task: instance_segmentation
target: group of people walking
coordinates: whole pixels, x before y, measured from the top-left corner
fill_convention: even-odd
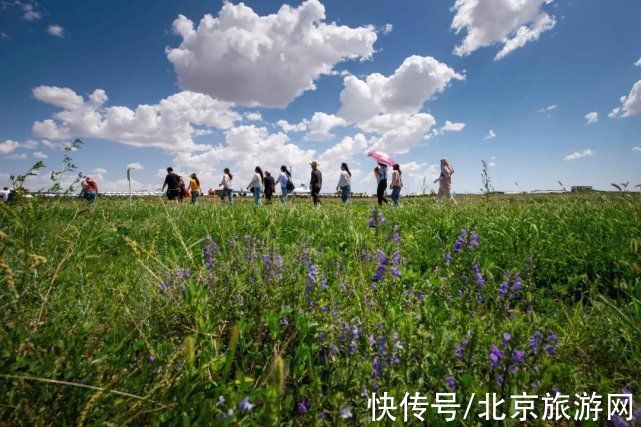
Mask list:
[[[186,185],[182,177],[174,173],[173,168],[169,167],[162,188],[162,192],[167,188],[166,196],[170,202],[182,203],[185,198],[191,198],[191,203],[196,204],[202,193],[200,182],[195,172],[190,175],[190,179],[188,185]]]
[[[266,204],[272,203],[273,197],[277,192],[277,185],[280,189],[280,201],[284,203],[295,188],[290,170],[283,164],[277,179],[268,171],[263,171],[259,165],[255,167],[254,174],[246,188],[252,193],[256,205],[261,205],[264,192]],[[392,165],[391,180],[388,179],[388,164],[379,162],[374,169],[374,175],[377,185],[377,201],[379,205],[389,203],[386,194],[387,189],[391,189],[391,200],[394,205],[400,206],[400,196],[403,185],[402,172],[399,164]],[[456,203],[451,194],[451,177],[455,171],[447,159],[441,159],[441,174],[434,182],[439,182],[437,201],[450,200]],[[167,189],[166,195],[170,202],[182,202],[184,184],[182,178],[174,173],[170,166],[167,171],[162,190]],[[340,173],[336,191],[340,192],[340,197],[343,203],[347,203],[351,194],[351,182],[352,174],[347,163],[343,162],[340,167]],[[323,182],[322,174],[316,161],[312,161],[310,165],[311,169],[309,188],[312,200],[315,205],[320,204],[320,194]],[[233,183],[234,178],[229,168],[224,168],[222,180],[219,185],[222,189],[220,196],[223,202],[227,201],[233,205],[234,196]],[[201,194],[200,183],[196,175],[192,173],[189,185],[193,204],[197,203],[197,198]]]
[[[261,205],[264,192],[266,204],[272,203],[273,196],[277,193],[277,187],[280,188],[280,202],[285,202],[295,189],[290,170],[283,164],[277,179],[268,171],[263,171],[261,167],[257,166],[247,188],[253,194],[255,205]],[[166,176],[162,188],[171,203],[181,203],[186,198],[191,198],[191,203],[196,205],[202,193],[200,181],[195,173],[191,174],[187,185],[181,176],[175,173],[172,167],[168,167]],[[386,194],[387,188],[391,189],[391,200],[394,205],[399,206],[403,181],[400,165],[396,164],[392,165],[391,178],[388,188],[388,165],[379,162],[374,169],[374,175],[377,185],[377,201],[379,205],[389,204]],[[451,194],[451,186],[454,169],[447,159],[441,159],[441,169],[439,177],[434,181],[439,183],[437,202],[445,200],[456,203]],[[346,162],[340,164],[340,175],[336,188],[343,203],[347,203],[351,195],[351,182],[352,174]],[[311,172],[309,184],[310,194],[315,205],[320,204],[320,194],[323,183],[323,178],[317,161],[310,162]],[[233,204],[234,198],[233,182],[234,178],[229,168],[224,168],[222,179],[219,185],[222,189],[220,193],[221,200]],[[98,185],[92,177],[86,177],[82,184],[81,195],[89,204],[93,204],[98,193]]]

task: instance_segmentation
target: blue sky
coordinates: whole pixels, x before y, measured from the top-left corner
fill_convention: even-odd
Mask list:
[[[325,191],[333,190],[340,162],[347,161],[355,172],[353,190],[374,192],[373,163],[363,154],[373,148],[390,152],[403,167],[407,192],[420,191],[424,176],[430,190],[439,159],[447,156],[455,167],[454,188],[458,193],[480,191],[481,158],[491,163],[490,173],[498,190],[558,189],[559,183],[609,188],[611,182],[641,183],[641,60],[640,1],[628,0],[615,2],[546,0],[370,1],[292,1],[289,9],[275,1],[248,1],[243,4],[214,1],[130,1],[125,5],[101,1],[36,2],[4,0],[0,12],[0,180],[6,185],[9,174],[21,172],[41,157],[49,167],[59,165],[64,143],[78,136],[86,145],[72,156],[82,172],[95,175],[107,190],[125,189],[125,168],[134,162],[143,168],[134,171],[135,188],[156,189],[162,182],[160,170],[172,164],[182,173],[198,172],[205,187],[217,187],[224,166],[236,171],[236,187],[248,185],[254,165],[274,171],[283,163],[293,167],[297,182],[307,180],[309,160],[318,159],[326,178]],[[29,183],[35,188],[47,184],[44,176]]]

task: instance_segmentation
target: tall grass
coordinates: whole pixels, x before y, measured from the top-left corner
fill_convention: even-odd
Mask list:
[[[205,423],[251,421],[256,424],[338,422],[368,419],[367,397],[372,391],[433,393],[448,390],[453,380],[456,393],[545,391],[617,391],[625,386],[639,393],[641,316],[638,245],[641,241],[641,200],[630,194],[611,196],[575,196],[465,200],[457,206],[437,205],[426,199],[406,200],[402,208],[372,212],[372,201],[357,201],[347,206],[327,201],[318,209],[304,203],[255,207],[246,202],[228,206],[205,200],[198,206],[165,204],[160,200],[101,200],[91,210],[78,201],[36,201],[1,207],[0,216],[0,343],[0,419],[12,423]],[[509,355],[491,367],[488,356],[493,344],[507,352],[526,350],[525,362],[510,367]],[[463,228],[468,232],[460,253],[453,248]],[[537,331],[544,335],[536,352],[528,344]],[[478,248],[470,242],[474,232],[479,234]],[[518,272],[523,286],[515,285]],[[503,345],[505,332],[512,337]],[[432,422],[440,418],[429,411]]]

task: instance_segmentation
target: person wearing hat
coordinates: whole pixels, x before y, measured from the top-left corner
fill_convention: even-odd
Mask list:
[[[275,188],[276,184],[274,178],[269,171],[265,171],[264,184],[264,189],[266,201],[266,203],[271,204],[272,196],[275,192]]]
[[[318,163],[315,161],[311,161],[310,165],[312,169],[311,175],[310,186],[311,194],[313,201],[314,205],[318,205],[320,199],[319,195],[322,187],[322,175],[318,167]]]
[[[94,204],[98,191],[98,187],[96,182],[93,178],[88,176],[82,184],[82,189],[80,195],[87,201],[90,206]]]
[[[199,180],[196,174],[192,173],[190,176],[189,189],[191,193],[191,200],[192,204],[197,204],[197,200],[200,195],[202,194]]]

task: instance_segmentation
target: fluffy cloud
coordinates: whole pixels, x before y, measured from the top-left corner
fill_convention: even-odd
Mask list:
[[[641,147],[634,147],[633,146],[632,151],[636,151],[641,152]]]
[[[322,75],[331,74],[336,64],[347,59],[367,59],[371,57],[377,36],[374,26],[366,26],[355,28],[325,22],[325,7],[317,0],[307,0],[296,8],[284,4],[276,14],[260,16],[243,3],[235,4],[226,1],[216,18],[207,13],[195,28],[192,21],[181,15],[173,22],[173,29],[182,39],[179,47],[166,49],[167,57],[174,66],[180,85],[186,89],[210,95],[219,99],[245,105],[256,106],[284,107],[305,91],[315,89],[315,81]]]
[[[47,159],[48,157],[48,155],[41,151],[37,151],[33,153],[33,157],[37,159]]]
[[[459,132],[463,130],[465,128],[466,124],[461,122],[462,123],[457,123],[451,122],[447,119],[445,123],[440,129],[440,133],[447,132]]]
[[[335,115],[328,114],[321,112],[316,112],[308,123],[307,128],[308,129],[307,138],[313,141],[324,141],[333,138],[334,136],[331,132],[333,128],[347,125],[346,120]]]
[[[381,135],[374,138],[372,148],[386,152],[401,154],[406,153],[413,147],[422,141],[429,138],[429,131],[436,122],[432,115],[425,113],[418,113],[410,115],[408,114],[381,115],[367,122],[362,128]],[[376,123],[372,123],[375,119]]]
[[[134,163],[127,164],[126,168],[128,169],[135,170],[142,170],[143,168],[142,164],[138,162],[134,162]]]
[[[245,118],[249,121],[261,121],[263,120],[262,115],[260,112],[246,112],[244,115]]]
[[[597,123],[599,119],[598,116],[598,112],[590,112],[584,116],[587,122],[587,124],[592,124]]]
[[[382,34],[386,35],[393,31],[393,25],[389,23],[386,23],[382,28]]]
[[[502,47],[495,57],[495,60],[499,60],[531,41],[538,40],[541,34],[553,28],[556,23],[555,19],[543,10],[543,5],[553,2],[551,0],[456,0],[452,10],[456,13],[450,26],[458,34],[465,29],[466,35],[461,44],[455,47],[454,54],[461,56],[468,55],[480,48],[501,43]]]
[[[635,63],[634,65],[638,67],[641,67],[641,56]]]
[[[304,119],[297,124],[291,124],[285,120],[280,120],[275,123],[286,133],[307,131],[306,139],[314,141],[325,141],[333,138],[335,136],[331,132],[334,128],[346,126],[348,122],[344,119],[335,115],[322,112],[315,112],[311,119]]]
[[[23,13],[23,19],[30,21],[37,20],[42,18],[42,13],[36,9],[37,4],[36,3],[16,1],[15,4],[22,7]]]
[[[211,170],[216,167],[234,167],[234,187],[239,189],[247,185],[253,173],[255,166],[259,165],[275,173],[281,165],[291,166],[297,179],[308,179],[309,163],[316,154],[316,150],[305,150],[290,142],[288,136],[282,132],[271,133],[264,127],[259,127],[252,125],[242,125],[225,131],[225,144],[216,146],[203,153],[193,154],[185,152],[179,152],[174,160],[177,167],[184,169],[190,168],[197,171],[204,179],[217,180],[214,184],[218,184],[220,177],[211,177]]]
[[[286,133],[297,132],[302,132],[306,130],[307,128],[307,122],[308,121],[304,120],[297,124],[290,124],[288,121],[284,120],[279,120],[275,123],[281,128],[282,131]]]
[[[621,106],[613,109],[609,114],[609,118],[622,117],[628,117],[637,115],[641,114],[641,80],[638,80],[633,86],[629,94],[620,98]]]
[[[344,161],[347,161],[354,156],[358,154],[364,154],[369,146],[369,143],[367,139],[362,133],[358,133],[353,137],[347,136],[342,139],[342,141],[331,147],[322,153],[319,157],[319,161],[324,164],[339,164]]]
[[[64,37],[65,33],[65,31],[63,27],[59,25],[49,25],[47,28],[47,33],[53,36],[60,37]]]
[[[206,95],[184,91],[170,96],[154,105],[140,105],[133,110],[125,106],[103,107],[108,98],[104,90],[96,89],[86,100],[71,89],[46,86],[39,86],[33,90],[34,97],[39,100],[62,108],[61,112],[54,113],[53,118],[35,122],[32,130],[35,135],[52,140],[59,140],[74,137],[91,137],[105,139],[136,147],[155,147],[170,151],[207,149],[207,147],[197,145],[191,137],[201,135],[203,130],[194,128],[194,125],[224,129],[232,127],[242,117],[231,109],[231,104],[214,99]]]
[[[564,157],[565,162],[566,161],[571,161],[579,159],[585,157],[591,157],[595,155],[596,151],[590,149],[586,149],[580,152],[575,152]]]
[[[344,88],[340,93],[341,106],[337,114],[350,122],[363,122],[380,113],[414,113],[420,110],[424,103],[445,89],[452,80],[463,80],[464,76],[456,72],[448,66],[431,57],[423,57],[414,55],[406,58],[390,77],[377,73],[368,75],[364,81],[350,74],[344,78]]]
[[[403,180],[406,187],[413,188],[418,188],[428,193],[428,187],[431,188],[433,182],[440,174],[440,168],[438,164],[419,163],[413,161],[406,163],[402,163],[400,167],[403,174]]]
[[[484,137],[484,140],[489,140],[495,138],[496,136],[495,132],[491,129],[487,132],[489,133]]]
[[[3,154],[8,154],[21,147],[21,145],[19,142],[11,140],[5,140],[4,142],[0,143],[0,153]]]
[[[68,110],[73,110],[81,108],[84,103],[82,96],[78,95],[72,90],[68,88],[62,88],[54,86],[39,86],[33,89],[32,93],[35,98],[40,101],[46,103]]]

